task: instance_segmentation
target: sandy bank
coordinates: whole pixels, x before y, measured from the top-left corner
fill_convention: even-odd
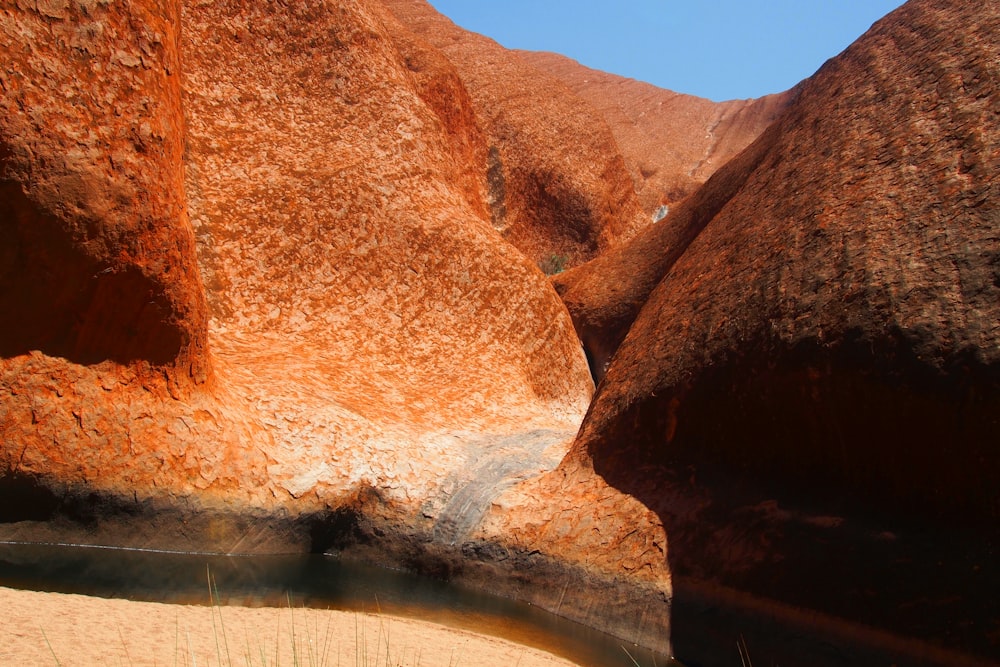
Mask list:
[[[184,606],[0,588],[0,609],[4,609],[4,622],[0,631],[0,665],[117,665],[256,666],[260,665],[432,667],[458,665],[501,665],[505,667],[563,667],[573,663],[535,649],[489,636],[420,621],[384,615],[308,609]]]

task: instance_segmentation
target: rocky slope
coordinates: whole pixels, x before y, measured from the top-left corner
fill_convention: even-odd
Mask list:
[[[609,127],[597,111],[559,80],[539,70],[490,39],[461,29],[436,11],[424,0],[381,0],[403,24],[447,57],[454,65],[470,96],[488,144],[487,201],[494,227],[526,255],[552,270],[586,261],[630,237],[649,220],[642,214],[627,169]]]
[[[560,478],[593,472],[654,510],[667,530],[671,571],[687,578],[814,610],[997,657],[996,611],[981,593],[997,585],[992,553],[997,543],[1000,407],[1000,298],[997,193],[1000,143],[997,35],[1000,11],[959,2],[914,0],[885,19],[803,85],[797,98],[773,126],[663,222],[621,250],[559,278],[579,329],[590,327],[597,344],[591,355],[611,362]]]
[[[241,552],[352,547],[354,555],[459,577],[613,628],[635,628],[636,599],[651,599],[650,628],[666,627],[668,581],[647,581],[644,588],[615,582],[616,557],[585,545],[645,543],[627,524],[577,533],[580,555],[565,558],[567,539],[529,550],[490,529],[486,516],[518,482],[554,468],[568,448],[594,388],[567,310],[541,271],[490,224],[491,154],[470,93],[452,62],[374,2],[316,1],[290,5],[240,3],[8,3],[0,6],[1,104],[0,144],[3,304],[7,313],[0,353],[0,527],[3,538]],[[547,224],[577,218],[576,202],[600,212],[581,221],[590,253],[633,223],[637,206],[612,140],[590,149],[601,173],[566,176],[571,195],[546,200]],[[590,488],[618,507],[635,502],[597,482]],[[610,194],[602,175],[616,166],[620,192]],[[524,534],[538,534],[537,517],[524,517]],[[543,189],[563,177],[553,170]],[[517,211],[517,186],[507,204]]]
[[[791,639],[755,661],[831,665],[831,641],[859,664],[974,664],[971,654],[997,659],[996,570],[998,363],[997,67],[998,9],[945,0],[911,0],[796,90],[794,99],[761,102],[787,105],[776,122],[656,225],[648,226],[610,126],[583,96],[493,43],[460,30],[417,0],[308,0],[292,3],[21,1],[0,3],[0,305],[8,315],[0,339],[0,537],[223,551],[330,550],[447,576],[516,596],[646,645],[732,663],[732,653],[706,657],[741,634],[789,629]],[[694,174],[741,142],[741,123],[759,112],[747,106],[719,146],[682,142],[674,163]],[[575,321],[536,264],[556,255],[576,261],[602,255],[556,280]],[[603,379],[596,397],[574,323]],[[819,650],[789,653],[809,634],[820,636]]]
[[[607,122],[626,162],[643,210],[652,218],[664,215],[679,202],[698,188],[707,178],[755,139],[773,121],[794,95],[791,91],[757,99],[716,102],[659,88],[647,83],[588,68],[567,57],[555,53],[520,51],[519,55],[533,66],[558,78],[577,95],[598,110]]]

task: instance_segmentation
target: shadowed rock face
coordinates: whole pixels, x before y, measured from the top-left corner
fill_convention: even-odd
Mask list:
[[[609,366],[567,463],[565,475],[584,465],[655,511],[666,528],[672,572],[757,594],[996,657],[997,642],[968,628],[989,626],[998,619],[979,593],[996,585],[996,568],[986,565],[997,542],[1000,411],[1000,213],[997,209],[1000,132],[997,39],[1000,10],[959,2],[913,1],[881,22],[803,85],[797,98],[775,124],[657,227],[618,252],[559,277],[578,328],[591,326]],[[621,326],[602,341],[599,317]],[[922,528],[885,533],[885,526],[910,526],[913,521]],[[943,532],[920,542],[928,524]]]
[[[493,226],[530,258],[543,265],[562,264],[573,265],[593,257],[634,234],[647,220],[639,207],[626,167],[609,126],[597,111],[556,78],[536,69],[517,55],[485,37],[463,30],[435,11],[425,0],[382,0],[404,25],[439,50],[453,63],[472,98],[476,113],[488,142],[488,200]]]
[[[718,209],[659,282],[614,360],[581,435],[581,444],[621,427],[632,433],[637,415],[657,415],[658,424],[639,429],[665,454],[677,447],[723,451],[768,466],[784,461],[796,467],[807,461],[861,486],[923,497],[934,505],[961,498],[992,514],[992,437],[997,425],[992,411],[1000,350],[997,213],[993,199],[998,153],[994,63],[996,14],[925,1],[893,16],[808,81],[797,101],[772,130],[704,188],[707,194],[728,194],[723,185],[743,179],[729,199],[703,197],[696,210]],[[811,442],[808,453],[794,443]],[[905,454],[907,466],[892,465]]]
[[[183,135],[175,7],[159,6],[130,10],[94,3],[48,3],[39,11],[6,8],[0,16],[3,60],[0,133],[0,308],[9,318],[0,335],[0,355],[11,357],[36,349],[85,364],[103,361],[134,362],[165,368],[175,386],[205,381],[210,365],[205,354],[206,312],[190,227],[185,213],[181,158]]]
[[[758,99],[716,102],[659,88],[646,83],[591,69],[555,53],[518,51],[525,61],[565,83],[574,93],[597,109],[606,120],[624,157],[643,211],[651,218],[660,216],[698,188],[707,178],[755,139],[777,116],[793,96],[792,92],[771,95]]]

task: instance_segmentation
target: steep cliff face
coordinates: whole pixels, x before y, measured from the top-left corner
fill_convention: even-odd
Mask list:
[[[0,52],[4,63],[0,85],[0,205],[3,245],[0,255],[0,307],[7,321],[0,332],[0,355],[8,359],[36,349],[86,365],[101,362],[137,363],[148,376],[164,371],[175,388],[204,382],[211,370],[205,353],[206,309],[185,209],[181,159],[183,137],[176,7],[158,6],[127,8],[99,3],[44,3],[37,9],[30,3],[7,4],[0,15]]]
[[[636,300],[605,298],[605,306],[638,313],[604,377],[563,474],[587,467],[654,510],[666,526],[672,570],[771,598],[995,655],[996,643],[968,629],[997,621],[978,592],[995,584],[997,573],[987,565],[1000,505],[996,482],[1000,471],[1000,297],[997,193],[1000,143],[997,34],[1000,11],[966,2],[912,1],[883,21],[804,84],[797,99],[765,134],[680,207],[676,231],[658,230],[670,258],[655,257],[637,240],[615,268],[599,261],[568,276],[563,288],[586,307],[590,295],[603,299],[630,272],[650,276]],[[913,521],[946,531],[925,543],[906,530],[885,532],[885,525],[909,525]],[[640,294],[661,276],[647,300]]]
[[[525,254],[540,264],[572,265],[591,258],[628,238],[646,223],[614,137],[603,118],[559,80],[540,71],[488,38],[460,29],[422,0],[384,0],[383,4],[407,27],[438,49],[453,63],[471,96],[480,123],[487,138],[488,202],[494,227]]]
[[[451,117],[431,91],[434,85],[456,86],[446,62],[432,59],[409,35],[401,54],[395,36],[406,32],[376,5],[307,3],[285,11],[216,3],[185,9],[186,97],[189,127],[188,192],[212,309],[212,341],[223,375],[268,405],[265,418],[287,461],[273,466],[298,479],[306,468],[336,489],[367,477],[361,471],[383,463],[363,460],[373,438],[392,461],[388,476],[401,466],[414,481],[439,467],[419,452],[437,437],[452,443],[454,433],[507,433],[524,429],[572,429],[590,393],[579,349],[562,306],[540,273],[478,217],[475,183],[468,174],[456,179],[457,157],[475,153],[476,129],[460,109]],[[283,53],[262,60],[258,54],[281,43]],[[454,455],[464,460],[460,436]]]
[[[771,124],[793,96],[791,91],[757,99],[716,102],[659,88],[647,83],[588,68],[567,57],[555,53],[519,51],[519,55],[528,63],[562,81],[578,96],[593,106],[606,120],[624,157],[643,211],[652,218],[665,214],[750,143]]]
[[[250,549],[267,526],[245,517],[297,517],[359,511],[360,496],[374,492],[379,516],[396,533],[468,532],[485,509],[478,503],[450,507],[450,497],[475,481],[483,504],[515,479],[552,468],[562,456],[589,401],[592,384],[567,311],[543,275],[485,221],[483,144],[462,85],[449,62],[400,25],[376,3],[308,2],[288,6],[222,2],[177,4],[52,3],[4,9],[3,135],[4,306],[18,316],[3,333],[2,366],[3,491],[11,520],[46,517],[21,500],[46,497],[45,506],[101,515],[98,501],[128,512],[209,510],[244,517],[226,527],[118,533],[113,541],[201,540],[203,546]],[[498,464],[478,472],[472,464],[487,459]]]

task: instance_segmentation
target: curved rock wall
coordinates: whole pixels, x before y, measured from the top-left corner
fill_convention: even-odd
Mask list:
[[[205,354],[206,310],[185,206],[181,159],[183,137],[176,7],[67,2],[8,5],[0,16],[4,67],[0,84],[0,218],[5,243],[0,259],[0,307],[9,319],[0,336],[0,354],[9,358],[36,349],[84,364],[109,361],[171,367],[171,381],[180,385],[203,382],[211,371]]]
[[[884,22],[812,78],[785,116],[729,168],[742,167],[745,179],[729,199],[704,203],[719,209],[658,284],[615,358],[580,439],[584,444],[616,423],[631,433],[637,410],[657,415],[655,449],[665,451],[676,447],[713,448],[765,466],[813,462],[831,475],[844,474],[852,485],[922,497],[934,504],[964,499],[989,513],[995,512],[993,435],[997,427],[992,406],[997,387],[996,211],[992,202],[997,154],[992,68],[994,13],[916,3]]]
[[[4,270],[14,281],[3,297],[20,316],[4,333],[2,426],[6,492],[15,504],[37,483],[50,491],[57,510],[90,496],[137,514],[151,508],[293,518],[352,510],[362,495],[377,488],[393,530],[433,532],[452,495],[479,478],[464,469],[502,444],[521,464],[487,477],[500,491],[511,479],[552,468],[565,451],[593,391],[586,363],[565,308],[543,274],[484,221],[483,173],[472,166],[485,153],[468,107],[449,108],[442,97],[464,90],[449,63],[402,27],[376,3],[308,2],[294,5],[192,2],[179,4],[47,3],[44,10],[5,8],[2,15],[10,66],[3,71],[5,214]],[[252,548],[259,523],[196,536],[220,549]],[[167,540],[171,531],[135,539]]]
[[[997,641],[974,630],[998,622],[987,593],[999,576],[990,563],[997,541],[1000,411],[1000,296],[997,277],[999,215],[995,206],[1000,145],[997,33],[998,10],[956,2],[913,0],[885,19],[801,86],[798,97],[774,125],[677,209],[676,227],[649,231],[626,247],[558,279],[579,326],[587,317],[610,362],[571,454],[562,465],[567,475],[585,466],[656,513],[670,542],[666,557],[673,576],[675,647],[699,655],[694,634],[680,640],[705,608],[738,607],[811,625],[857,623],[931,641],[932,647],[915,651],[944,664],[977,664],[966,656],[940,657],[940,646],[996,659]],[[774,660],[788,662],[787,646],[776,648]],[[821,612],[810,621],[801,609]],[[665,242],[667,253],[649,250]]]
[[[606,120],[624,157],[643,211],[652,219],[666,214],[758,136],[773,122],[794,96],[793,90],[756,99],[716,102],[659,88],[647,83],[591,69],[559,54],[523,51],[518,53],[527,62],[565,83],[574,93],[594,107]]]
[[[493,225],[510,242],[551,273],[589,259],[629,238],[646,223],[614,137],[601,115],[556,78],[533,67],[516,54],[485,37],[461,29],[436,12],[425,0],[383,0],[383,4],[405,25],[439,50],[453,63],[468,90],[489,145],[487,157],[487,199]]]
[[[344,0],[106,3],[78,0],[0,6],[0,306],[10,317],[0,334],[0,526],[4,539],[75,539],[147,546],[237,551],[338,548],[488,586],[651,646],[689,648],[698,630],[682,604],[695,580],[719,599],[749,593],[752,606],[802,620],[797,608],[929,640],[929,657],[951,649],[996,656],[993,548],[997,514],[998,276],[997,10],[941,0],[912,0],[804,84],[779,120],[660,222],[622,246],[644,223],[614,138],[592,106],[491,42],[463,34],[421,2]],[[597,367],[609,366],[596,396],[568,311],[535,263],[554,255],[574,260],[607,253],[556,280]],[[896,529],[901,516],[920,530]]]

